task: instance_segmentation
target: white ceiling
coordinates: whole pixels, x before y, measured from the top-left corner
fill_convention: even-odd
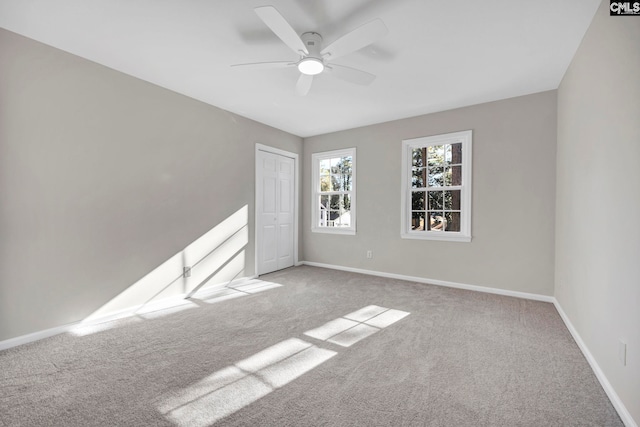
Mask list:
[[[557,88],[599,4],[598,0],[351,0],[0,0],[0,26],[9,30],[210,104],[303,137],[309,136]],[[295,94],[298,69],[255,70],[231,68],[232,63],[297,60],[296,55],[254,14],[253,7],[274,5],[298,33],[313,31],[321,34],[326,44],[372,19],[381,18],[389,29],[388,35],[374,44],[334,61],[378,75],[369,87],[354,85],[325,74],[316,77],[310,92],[305,98]]]

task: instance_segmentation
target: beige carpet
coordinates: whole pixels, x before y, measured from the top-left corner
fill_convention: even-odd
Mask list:
[[[622,423],[552,304],[309,267],[296,267],[267,275],[241,289],[221,292],[166,312],[155,312],[76,331],[0,352],[0,426],[475,426],[622,426]]]

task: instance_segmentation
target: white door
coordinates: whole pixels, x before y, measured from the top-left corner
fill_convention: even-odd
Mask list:
[[[257,155],[257,196],[258,234],[257,238],[258,250],[258,274],[263,274],[289,267],[294,265],[294,175],[295,163],[293,158],[258,150]]]

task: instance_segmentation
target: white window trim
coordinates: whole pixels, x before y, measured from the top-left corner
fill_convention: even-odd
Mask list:
[[[403,140],[402,149],[402,177],[401,182],[402,186],[401,197],[401,238],[408,239],[433,240],[461,242],[469,242],[473,239],[471,235],[472,181],[472,130],[439,135]],[[450,143],[462,142],[462,168],[461,217],[461,232],[426,231],[428,230],[414,231],[410,230],[411,216],[411,153],[412,149],[432,145],[452,144]]]
[[[332,234],[351,235],[356,235],[356,154],[356,147],[352,148],[321,152],[312,154],[312,219],[311,232]],[[349,156],[352,156],[352,174],[351,207],[351,222],[350,227],[320,227],[318,215],[319,209],[319,190],[320,186],[319,175],[319,164],[321,159]]]

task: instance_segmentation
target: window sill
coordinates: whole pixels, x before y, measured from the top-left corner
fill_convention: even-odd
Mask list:
[[[453,242],[471,242],[472,238],[470,235],[464,235],[459,233],[445,232],[428,232],[420,231],[422,232],[401,233],[401,238],[405,239],[422,240],[448,241]]]
[[[328,228],[312,227],[311,231],[315,233],[331,234],[346,235],[355,235],[356,233],[355,229],[349,228],[342,229],[338,228]]]

